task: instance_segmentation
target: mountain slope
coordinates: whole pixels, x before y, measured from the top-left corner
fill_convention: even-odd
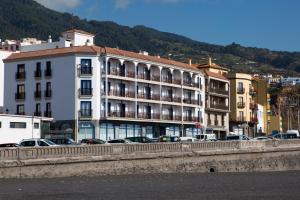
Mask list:
[[[190,57],[195,62],[203,63],[208,56],[214,57],[217,63],[237,71],[252,72],[267,72],[270,70],[283,74],[288,74],[292,75],[300,72],[300,53],[281,52],[271,51],[267,49],[255,48],[248,48],[234,43],[227,46],[214,45],[195,41],[185,37],[170,33],[161,32],[153,29],[142,26],[136,26],[132,28],[119,25],[113,22],[88,21],[77,17],[67,13],[62,13],[48,9],[31,0],[1,0],[0,11],[0,38],[5,39],[18,39],[24,37],[35,37],[46,40],[49,34],[55,39],[59,37],[61,32],[73,28],[77,28],[94,33],[96,35],[95,42],[99,45],[104,45],[112,47],[119,47],[123,49],[134,51],[145,50],[154,55],[158,54],[162,56],[186,62]]]

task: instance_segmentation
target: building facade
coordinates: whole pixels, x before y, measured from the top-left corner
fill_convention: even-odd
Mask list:
[[[40,51],[36,45],[34,49],[11,55],[5,61],[5,81],[10,87],[5,88],[4,107],[11,113],[50,117],[55,119],[53,134],[68,133],[72,130],[71,136],[77,140],[85,138],[100,138],[105,140],[135,136],[157,137],[163,135],[191,136],[203,130],[204,115],[205,85],[205,79],[202,71],[191,65],[149,55],[145,52],[135,53],[113,48],[93,46],[94,35],[78,30],[72,30],[63,33],[63,37],[60,41],[68,41],[65,47],[53,48],[53,43],[49,41],[48,47],[43,44]]]
[[[238,73],[228,73],[228,77],[230,81],[230,95],[231,99],[230,110],[230,131],[235,132],[241,133],[247,136],[254,137],[256,132],[257,132],[258,114],[261,115],[261,112],[258,112],[258,108],[256,103],[255,103],[253,98],[255,93],[254,92],[254,88],[252,85],[252,76],[248,74]],[[258,129],[261,130],[262,126]]]
[[[223,68],[216,64],[212,62],[210,57],[208,63],[204,64],[197,65],[197,68],[203,70],[205,77],[205,86],[206,84],[205,93],[205,120],[204,125],[206,128],[206,132],[210,132],[215,133],[218,139],[224,139],[229,133],[229,120],[230,98],[230,84],[229,80],[225,77],[229,71],[225,68]]]

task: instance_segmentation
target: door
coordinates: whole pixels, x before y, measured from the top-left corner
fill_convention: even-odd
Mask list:
[[[81,95],[90,95],[92,94],[91,90],[92,86],[92,84],[91,80],[82,80],[81,83]]]
[[[88,139],[95,138],[95,130],[94,125],[88,122],[81,122],[83,123],[79,123],[79,132],[78,141],[82,140],[83,139]]]
[[[120,117],[125,117],[125,115],[126,105],[124,103],[120,103],[119,105],[120,113]]]
[[[147,119],[151,119],[151,106],[147,105],[149,106],[145,106],[146,116]]]
[[[125,97],[125,84],[123,83],[119,83],[119,94],[121,97]]]

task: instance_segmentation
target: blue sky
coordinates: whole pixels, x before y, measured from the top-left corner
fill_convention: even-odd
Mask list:
[[[274,50],[300,51],[300,0],[35,0],[50,8],[61,11],[73,12],[74,14],[87,19],[95,19],[101,21],[113,21],[119,24],[128,26],[143,25],[163,31],[170,32],[186,36],[199,41],[215,44],[227,45],[235,42],[247,46],[268,48]]]

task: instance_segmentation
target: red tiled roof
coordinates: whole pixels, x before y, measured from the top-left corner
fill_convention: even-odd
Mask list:
[[[109,54],[119,56],[123,56],[138,59],[144,60],[152,62],[155,62],[163,64],[176,66],[184,68],[193,69],[191,70],[202,71],[193,65],[189,65],[189,64],[163,58],[147,55],[145,55],[138,53],[122,50],[115,48],[106,47],[92,46],[74,46],[72,47],[60,48],[43,50],[26,52],[16,53],[13,54],[4,60],[4,62],[8,62],[18,60],[25,60],[33,58],[60,56],[71,54],[98,54],[102,53],[105,54]]]
[[[212,72],[208,70],[203,70],[207,76],[213,77],[216,78],[224,80],[229,81],[226,77],[218,73]]]

